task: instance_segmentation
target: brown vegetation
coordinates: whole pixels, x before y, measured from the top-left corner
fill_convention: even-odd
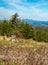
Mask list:
[[[0,48],[0,60],[2,60],[7,64],[5,65],[10,65],[12,63],[16,63],[18,65],[48,65],[48,47],[41,47],[36,50],[36,48],[28,47],[23,47],[25,48],[21,47],[11,46],[13,47],[3,47],[5,48],[1,47]]]

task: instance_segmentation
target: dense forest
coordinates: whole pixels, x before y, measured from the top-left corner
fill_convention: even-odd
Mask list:
[[[40,27],[34,27],[31,25],[27,23],[25,23],[22,21],[21,20],[18,15],[17,13],[13,15],[10,20],[6,20],[6,19],[2,21],[0,21],[0,36],[5,36],[3,35],[10,36],[13,34],[14,34],[18,37],[21,38],[30,39],[30,38],[37,41],[42,42],[48,42],[48,28]]]

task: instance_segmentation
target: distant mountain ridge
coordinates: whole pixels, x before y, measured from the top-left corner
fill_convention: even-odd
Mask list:
[[[40,21],[29,19],[23,19],[22,21],[26,23],[26,22],[31,25],[37,27],[48,27],[48,21]],[[1,23],[3,20],[0,20]]]
[[[42,27],[48,27],[48,21],[40,21],[29,19],[23,19],[23,22],[27,22],[27,23],[32,25],[36,27],[39,27],[37,26]]]

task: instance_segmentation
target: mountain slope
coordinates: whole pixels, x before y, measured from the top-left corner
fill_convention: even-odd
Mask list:
[[[44,27],[48,27],[48,21],[39,21],[28,19],[24,19],[23,22],[26,22],[34,26]]]

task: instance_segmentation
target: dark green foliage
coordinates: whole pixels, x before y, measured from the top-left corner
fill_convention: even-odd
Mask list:
[[[33,37],[33,36],[32,33],[33,35],[33,30],[32,26],[26,23],[22,23],[20,26],[20,30],[24,38],[28,39]]]
[[[48,31],[45,30],[48,30],[48,28],[44,28],[38,27],[40,28],[36,28],[35,31],[34,36],[34,40],[38,41],[42,41],[47,42],[48,38]]]
[[[46,42],[48,42],[48,28],[38,27],[36,27],[36,28],[28,24],[29,23],[20,22],[20,20],[17,13],[13,15],[10,21],[5,20],[2,22],[0,22],[0,35],[12,36],[10,35],[15,34],[16,34],[16,36],[23,38],[28,39],[32,38],[34,40],[43,42],[41,41]]]
[[[19,24],[19,22],[20,22],[18,18],[18,14],[17,13],[13,15],[10,22],[11,22],[12,25],[15,30],[18,26]]]
[[[10,25],[10,23],[6,20],[2,21],[4,22],[0,22],[0,35],[2,35],[5,36],[3,35],[10,36],[12,33],[13,29]]]
[[[32,38],[34,40],[41,42],[48,42],[48,28],[36,27],[38,28],[33,27],[30,25],[26,23],[22,23],[20,27],[20,30],[24,38],[28,39]]]
[[[13,34],[15,34],[17,37],[21,35],[19,28],[20,24],[20,19],[18,18],[18,14],[17,13],[13,15],[10,22],[12,28],[14,29]]]

